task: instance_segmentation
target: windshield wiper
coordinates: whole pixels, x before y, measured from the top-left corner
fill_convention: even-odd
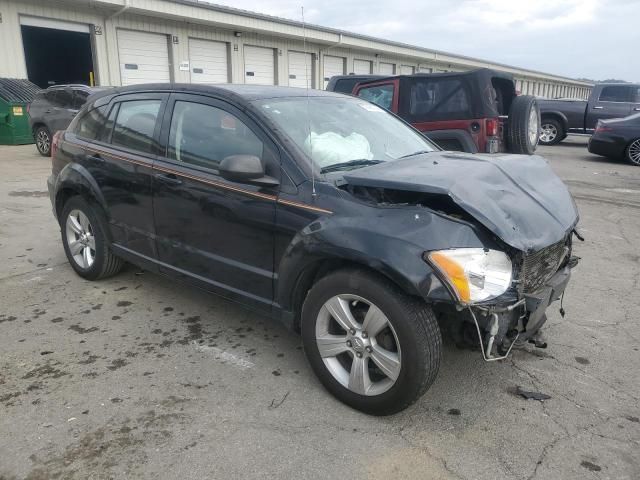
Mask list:
[[[434,151],[432,150],[420,150],[422,151],[417,151],[410,154],[404,155],[397,158],[400,159],[405,158],[422,154],[431,153]]]
[[[325,173],[347,169],[349,169],[353,167],[357,167],[377,164],[384,162],[381,160],[355,159],[357,160],[353,160],[330,165],[322,168],[319,173]]]

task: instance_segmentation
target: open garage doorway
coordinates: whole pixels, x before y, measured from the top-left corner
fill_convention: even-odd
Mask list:
[[[24,17],[21,21],[21,28],[28,80],[43,88],[58,84],[80,84],[91,85],[94,81],[94,70],[90,31],[88,25],[34,18]]]

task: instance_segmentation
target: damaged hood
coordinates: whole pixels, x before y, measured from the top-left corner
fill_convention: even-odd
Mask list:
[[[578,221],[578,213],[574,202],[566,186],[553,172],[545,160],[540,156],[462,154],[447,152],[433,152],[394,161],[386,162],[345,173],[344,178],[347,183],[357,186],[447,195],[460,207],[509,245],[521,251],[535,251],[562,240]]]

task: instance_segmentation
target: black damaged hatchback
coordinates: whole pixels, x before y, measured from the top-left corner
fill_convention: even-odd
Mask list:
[[[562,296],[577,258],[571,255],[571,242],[579,216],[569,191],[542,158],[536,156],[467,154],[442,151],[399,118],[366,101],[329,92],[239,85],[205,86],[165,84],[118,88],[92,96],[66,131],[55,135],[52,172],[48,185],[55,214],[61,227],[63,245],[71,266],[82,277],[93,281],[117,273],[125,261],[210,291],[281,320],[301,333],[306,355],[321,383],[342,402],[367,413],[381,415],[396,413],[416,401],[434,381],[441,361],[441,328],[450,331],[459,342],[473,341],[485,360],[500,359],[521,342],[543,343],[540,332],[548,305]]]

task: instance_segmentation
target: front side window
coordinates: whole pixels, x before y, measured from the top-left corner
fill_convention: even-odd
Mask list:
[[[56,101],[56,106],[59,106],[61,108],[71,108],[73,101],[73,92],[69,89],[65,88],[61,89],[57,92]]]
[[[394,84],[387,84],[385,85],[379,85],[370,87],[366,87],[359,90],[358,95],[359,97],[374,103],[387,110],[391,110],[392,106],[394,91]]]
[[[631,88],[627,86],[605,86],[602,90],[599,97],[599,101],[606,102],[629,102],[630,98]]]
[[[120,146],[146,153],[153,153],[153,137],[161,102],[160,100],[134,100],[120,103],[113,130],[111,143]]]
[[[390,161],[419,152],[429,152],[437,149],[428,139],[382,108],[357,98],[341,97],[290,97],[286,98],[260,100],[255,102],[262,112],[274,122],[320,170],[348,162],[355,162],[359,165],[374,162]]]
[[[73,95],[73,99],[71,108],[78,110],[86,103],[89,93],[85,91],[81,90],[75,90]]]
[[[81,138],[88,140],[94,140],[98,139],[100,135],[106,120],[107,110],[107,106],[100,106],[102,107],[95,108],[85,113],[79,120],[74,133]]]
[[[263,152],[263,143],[244,123],[235,116],[221,109],[208,105],[184,101],[177,101],[173,111],[170,130],[168,156],[173,160],[216,170],[219,164],[224,158],[234,155],[252,155],[262,158]]]

